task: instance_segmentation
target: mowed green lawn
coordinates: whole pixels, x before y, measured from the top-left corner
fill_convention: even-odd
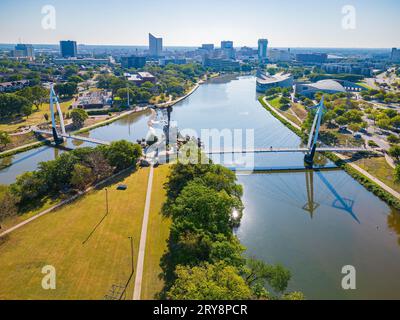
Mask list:
[[[0,240],[0,299],[102,299],[109,292],[113,285],[125,285],[131,273],[131,243],[128,237],[132,236],[134,240],[134,267],[136,262],[142,223],[143,214],[149,169],[141,169],[136,172],[121,178],[108,186],[109,213],[106,217],[105,201],[106,193],[104,188],[94,191],[71,204],[42,217],[19,229]],[[53,265],[56,269],[56,290],[44,290],[41,285],[43,275],[40,270],[47,265]],[[134,274],[127,288],[126,298],[131,299],[133,292]],[[120,183],[128,184],[127,191],[117,191],[116,186]],[[159,198],[156,194],[154,199]]]
[[[395,182],[394,170],[386,161],[385,157],[378,157],[376,158],[371,158],[361,159],[355,162],[356,164],[380,180],[390,187],[400,193],[400,185]]]
[[[161,215],[161,209],[166,197],[163,186],[166,181],[170,170],[169,166],[161,166],[153,170],[154,172],[152,194],[148,230],[146,244],[146,249],[142,285],[141,299],[148,300],[156,299],[155,295],[161,291],[163,287],[163,281],[159,276],[162,271],[160,267],[160,259],[166,250],[167,248],[167,240],[169,236],[171,220]]]
[[[0,131],[11,132],[17,131],[21,127],[38,125],[38,124],[46,122],[46,121],[43,115],[47,113],[50,117],[50,108],[49,103],[43,103],[39,108],[39,110],[36,110],[36,107],[33,107],[33,112],[30,116],[26,117],[22,117],[22,118],[18,120],[2,121],[0,123]],[[63,113],[67,112],[69,107],[74,101],[74,98],[60,103],[60,107]]]

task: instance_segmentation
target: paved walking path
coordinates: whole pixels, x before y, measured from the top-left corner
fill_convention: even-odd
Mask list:
[[[172,106],[185,99],[196,91],[199,87],[202,82],[200,80],[199,82],[195,84],[195,85],[188,93],[183,96],[176,99],[172,101],[171,101],[164,103],[158,104],[155,106],[161,108],[165,108],[171,106]]]
[[[294,127],[297,129],[301,130],[301,128],[300,126],[289,119],[281,113],[269,103],[266,97],[263,97],[263,100],[274,113],[279,117],[283,119],[289,123]]]
[[[43,141],[38,141],[34,142],[27,144],[11,149],[1,152],[0,153],[0,157],[7,156],[9,154],[13,154],[15,152],[19,151],[23,149],[29,148],[35,146],[39,145],[38,146],[43,144]]]
[[[391,188],[381,181],[357,165],[353,163],[348,163],[350,166],[368,178],[378,185],[383,189],[398,199],[400,199],[400,193]],[[267,100],[264,96],[263,100],[271,109],[272,111],[280,117],[287,121],[295,127],[299,129],[301,128],[296,124],[277,111]],[[348,159],[346,157],[340,154],[336,153],[334,153],[336,156],[343,160],[344,160]]]
[[[371,180],[382,188],[389,193],[398,199],[400,199],[400,193],[391,188],[381,181],[357,165],[353,163],[348,163],[351,167],[358,171],[365,176]],[[341,154],[335,153],[336,156],[344,160],[348,159],[347,158]]]
[[[132,169],[130,168],[132,167],[125,169],[120,172],[113,175],[99,182],[93,186],[90,187],[83,191],[78,192],[77,194],[67,199],[62,201],[55,205],[31,217],[12,227],[8,229],[1,233],[0,232],[0,237],[2,237],[16,230],[37,219],[44,215],[45,215],[63,206],[72,202],[83,195],[84,195],[114,178]]]
[[[144,261],[146,245],[147,234],[149,217],[150,209],[152,188],[154,171],[154,167],[152,165],[150,168],[146,197],[143,220],[142,225],[141,235],[137,263],[135,281],[134,289],[133,300],[141,300],[141,292],[143,272]]]

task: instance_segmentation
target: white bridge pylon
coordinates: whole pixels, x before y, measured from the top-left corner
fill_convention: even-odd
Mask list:
[[[52,131],[42,130],[36,129],[32,130],[37,134],[52,135],[55,143],[60,144],[64,142],[64,139],[68,138],[79,141],[88,142],[95,144],[104,145],[110,145],[110,142],[88,137],[74,135],[68,134],[66,132],[64,120],[61,108],[59,102],[58,98],[54,90],[54,85],[52,84],[50,88],[50,109],[52,125]],[[61,134],[57,130],[56,115],[54,106],[56,106],[57,111],[59,118],[61,130]]]
[[[57,111],[59,117],[61,130],[61,136],[66,136],[66,132],[65,127],[64,120],[61,108],[59,102],[58,98],[54,90],[54,85],[52,84],[50,88],[50,109],[52,124],[52,129],[53,137],[55,142],[58,143],[64,139],[64,138],[58,136],[57,131],[55,115],[54,109],[54,105],[56,105]]]
[[[312,164],[313,162],[317,146],[318,136],[319,138],[319,132],[322,120],[324,109],[324,96],[321,97],[320,103],[316,106],[317,110],[313,123],[309,136],[309,138],[307,146],[308,151],[306,154],[304,159],[306,163]]]
[[[376,149],[372,150],[364,147],[334,147],[336,146],[317,147],[317,145],[324,109],[324,97],[322,97],[320,103],[311,109],[317,109],[309,136],[307,147],[294,147],[290,148],[286,147],[254,148],[228,149],[205,150],[205,154],[209,155],[222,154],[232,154],[239,153],[243,154],[248,153],[297,153],[295,152],[305,153],[304,161],[312,166],[316,152],[327,152],[346,153],[369,152],[378,152],[382,149]]]

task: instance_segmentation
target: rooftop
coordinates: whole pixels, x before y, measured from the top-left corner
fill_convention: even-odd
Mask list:
[[[310,85],[312,87],[316,89],[323,90],[329,90],[333,91],[346,92],[345,88],[338,82],[334,80],[323,80],[319,81]]]
[[[263,73],[259,75],[257,79],[257,82],[261,84],[268,84],[275,83],[279,82],[284,81],[292,77],[292,75],[288,73],[279,73],[275,75],[268,75]]]
[[[154,77],[151,73],[147,72],[138,72],[138,75],[142,78],[154,78]]]

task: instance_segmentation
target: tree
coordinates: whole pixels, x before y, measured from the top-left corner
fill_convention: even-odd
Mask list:
[[[222,166],[214,164],[204,164],[200,163],[194,164],[186,164],[179,163],[172,165],[170,174],[166,186],[168,200],[174,201],[179,195],[184,187],[191,181],[197,178],[201,178],[202,181],[210,187],[220,191],[224,190],[231,196],[235,196],[240,198],[243,192],[241,186],[236,184],[236,177],[234,173],[228,169]]]
[[[135,91],[131,88],[121,88],[117,90],[116,95],[118,97],[125,103],[127,104],[128,94],[129,91],[129,101],[130,105],[135,103],[137,102],[137,98],[136,91]]]
[[[391,135],[388,135],[387,139],[389,143],[393,144],[398,143],[400,142],[400,138],[397,136],[393,134],[389,134]]]
[[[277,293],[282,294],[286,290],[289,281],[291,277],[290,271],[286,269],[282,266],[278,264],[276,265],[271,265],[259,260],[253,258],[247,259],[247,264],[244,277],[246,282],[250,287],[255,288],[259,291],[261,286],[265,288],[267,284]],[[269,295],[265,290],[264,294],[267,296]]]
[[[335,119],[337,120],[335,120],[338,125],[345,125],[349,123],[348,119],[347,118],[343,116],[340,116]]]
[[[178,266],[176,270],[176,280],[171,288],[167,293],[167,298],[174,300],[242,300],[251,298],[251,291],[250,289],[234,267],[223,264],[225,263],[211,264],[206,263],[200,266],[191,267],[185,266]]]
[[[48,191],[56,193],[66,188],[70,188],[70,183],[75,164],[79,162],[79,158],[75,156],[74,151],[62,153],[59,157],[54,160],[39,163],[39,170],[38,172],[42,178],[46,186]]]
[[[44,193],[46,184],[38,172],[27,172],[17,177],[16,182],[10,186],[10,192],[23,204],[35,199]]]
[[[279,101],[281,105],[281,106],[285,106],[289,104],[290,104],[291,100],[289,98],[282,96],[284,97],[281,97]]]
[[[74,82],[67,82],[63,84],[56,84],[54,88],[58,95],[59,95],[62,97],[72,97],[77,91],[77,84]]]
[[[390,128],[391,124],[389,119],[383,118],[385,119],[382,119],[378,120],[376,124],[377,124],[378,127],[386,130]]]
[[[112,142],[110,146],[105,149],[105,154],[107,159],[111,166],[115,168],[116,172],[122,170],[131,166],[136,166],[136,163],[139,157],[142,156],[142,150],[140,145],[131,143],[125,140],[120,141]]]
[[[5,93],[6,94],[0,94],[0,117],[14,117],[22,114],[27,115],[31,114],[32,110],[32,103],[27,99],[18,95]]]
[[[391,118],[390,122],[392,126],[397,127],[395,128],[399,128],[400,126],[400,115],[396,115],[395,117]]]
[[[73,172],[71,178],[71,182],[72,186],[73,186],[79,190],[84,190],[87,186],[93,182],[92,170],[89,168],[83,165],[78,163],[79,164],[75,164]]]
[[[351,131],[356,132],[360,131],[361,127],[362,126],[356,123],[350,123],[348,127]]]
[[[388,151],[389,155],[394,158],[397,160],[395,161],[399,161],[400,157],[400,146],[396,145],[394,146],[392,146]]]
[[[305,300],[305,297],[303,293],[301,292],[299,292],[295,291],[297,292],[292,292],[284,294],[281,298],[283,300]]]
[[[100,181],[112,175],[113,171],[113,168],[106,159],[103,154],[100,150],[95,149],[95,150],[91,152],[85,157],[85,161],[90,168],[91,168],[93,177],[94,177],[95,181]]]
[[[49,93],[46,89],[39,85],[31,87],[27,87],[19,91],[18,94],[19,95],[25,98],[31,102],[36,108],[38,110],[40,109],[39,108],[48,98]]]
[[[400,164],[396,165],[396,166],[394,170],[394,177],[395,183],[400,183]]]
[[[83,127],[85,120],[88,119],[88,115],[86,111],[82,109],[78,108],[75,109],[71,111],[71,116],[73,124],[75,128],[79,128]]]
[[[7,144],[11,143],[11,139],[8,133],[6,132],[0,131],[0,144],[2,144],[4,148],[8,145]]]
[[[78,84],[82,82],[84,82],[84,78],[83,80],[80,76],[74,75],[72,77],[71,75],[68,79],[68,82],[72,82]]]
[[[10,191],[7,186],[4,186],[0,185],[0,223],[6,218],[17,214],[18,210],[17,206],[18,200]]]
[[[191,181],[185,186],[180,194],[169,208],[169,213],[173,219],[173,220],[178,222],[184,220],[193,224],[193,228],[208,230],[208,232],[216,234],[220,233],[225,235],[229,235],[231,231],[231,214],[235,207],[236,203],[224,190],[219,192],[213,189],[207,187],[195,181]]]

